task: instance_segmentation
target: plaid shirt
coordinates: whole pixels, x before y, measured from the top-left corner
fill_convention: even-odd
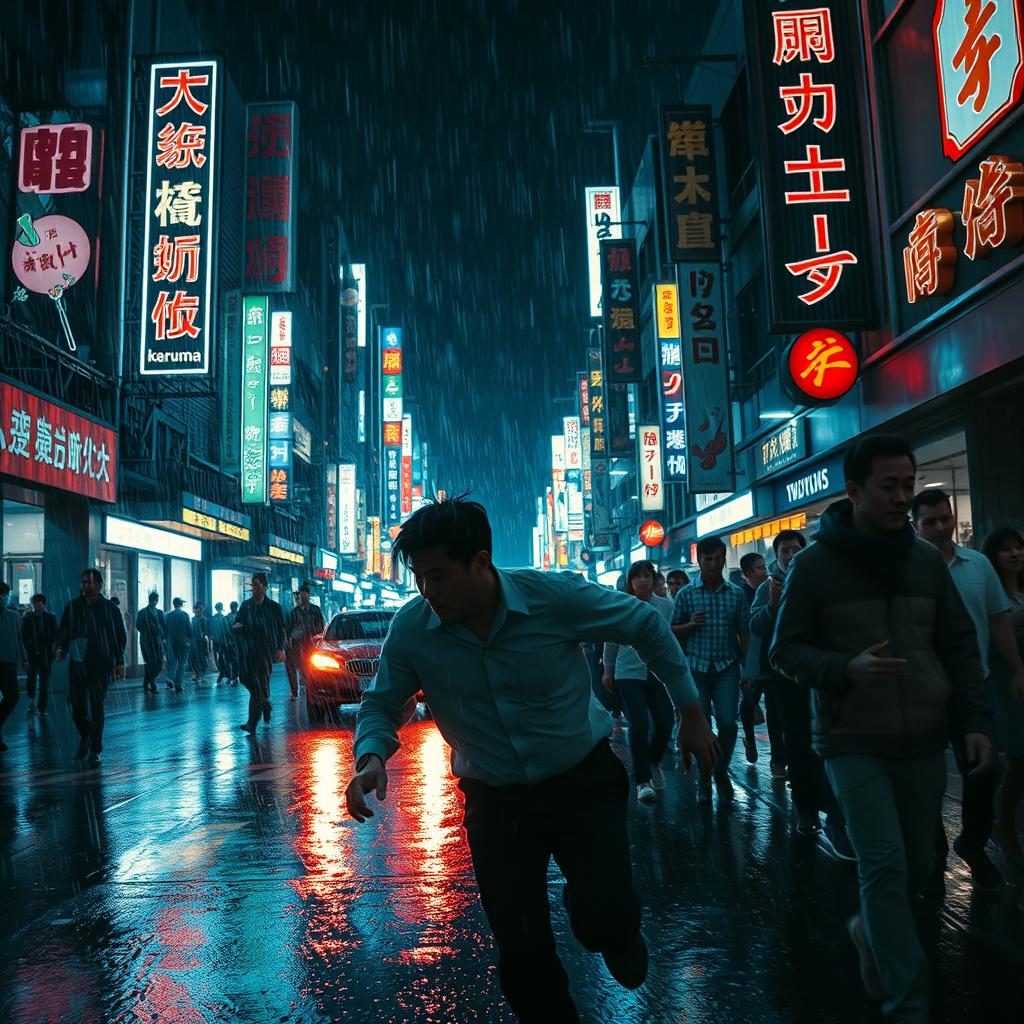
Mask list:
[[[749,632],[749,604],[742,590],[724,579],[718,590],[712,591],[704,583],[700,576],[676,594],[672,625],[688,623],[696,612],[705,612],[705,622],[681,640],[682,645],[693,670],[705,672],[727,668],[740,658],[739,634]]]

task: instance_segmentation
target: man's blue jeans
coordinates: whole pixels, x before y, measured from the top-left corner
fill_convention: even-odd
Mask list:
[[[737,722],[740,686],[740,666],[737,661],[725,668],[706,671],[692,670],[704,716],[710,723],[713,706],[718,740],[722,755],[716,765],[715,773],[718,778],[726,775],[736,742],[738,730]]]
[[[858,858],[861,911],[866,932],[887,997],[882,1006],[886,1016],[908,1024],[924,1024],[928,1021],[929,983],[927,959],[920,943],[912,910],[912,902],[928,881],[935,861],[935,828],[947,782],[944,752],[909,758],[888,758],[857,755],[832,756],[825,761],[826,771],[845,816],[848,835]]]
[[[187,650],[179,654],[169,649],[167,653],[168,667],[168,681],[173,682],[174,690],[181,690],[185,672],[189,667],[189,653]]]

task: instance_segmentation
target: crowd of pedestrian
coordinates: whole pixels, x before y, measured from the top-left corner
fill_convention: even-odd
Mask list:
[[[134,620],[143,666],[142,691],[156,695],[162,672],[167,690],[183,694],[186,682],[196,682],[216,669],[216,684],[242,684],[250,693],[248,713],[240,728],[252,735],[260,719],[270,722],[269,681],[274,662],[286,662],[293,702],[315,638],[325,630],[322,611],[310,601],[310,587],[304,584],[294,595],[294,606],[286,619],[280,605],[267,596],[269,585],[266,574],[256,572],[251,581],[252,597],[241,604],[232,600],[226,614],[222,602],[215,603],[213,616],[206,616],[203,602],[195,603],[191,617],[184,609],[184,599],[175,597],[167,614],[160,607],[159,593],[151,592]],[[47,717],[53,662],[68,662],[68,704],[81,741],[73,759],[94,768],[101,764],[105,699],[110,680],[124,678],[126,651],[131,623],[123,614],[117,597],[103,596],[103,578],[99,569],[89,568],[82,573],[80,593],[65,606],[60,621],[47,608],[47,595],[40,593],[31,598],[31,611],[22,614],[10,607],[10,585],[0,580],[0,753],[9,749],[2,737],[2,727],[19,701],[18,671],[24,668],[29,715]]]

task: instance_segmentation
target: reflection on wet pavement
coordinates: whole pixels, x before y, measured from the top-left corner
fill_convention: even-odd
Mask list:
[[[102,771],[66,768],[74,744],[66,709],[58,704],[45,724],[16,713],[8,730],[12,749],[0,764],[0,953],[0,1020],[92,1022],[463,1022],[512,1020],[498,989],[493,948],[477,897],[461,823],[461,797],[448,773],[448,749],[430,721],[416,720],[403,731],[404,746],[391,764],[388,800],[371,822],[357,827],[343,813],[343,793],[351,767],[352,715],[332,729],[308,729],[300,705],[275,702],[275,720],[255,743],[235,730],[246,696],[236,688],[207,686],[179,701],[115,692]],[[874,1021],[878,1017],[863,997],[841,923],[856,904],[854,871],[811,840],[795,837],[788,828],[787,789],[768,776],[767,765],[748,766],[736,760],[737,801],[731,809],[696,807],[692,780],[674,772],[658,805],[631,809],[631,839],[653,958],[649,983],[633,994],[615,986],[600,961],[575,945],[563,915],[557,869],[550,873],[553,924],[581,1011],[587,1021],[698,1022]],[[1024,948],[1019,885],[995,896],[974,893],[962,864],[953,857],[945,909],[923,917],[937,963],[935,1020],[1024,1019],[1020,974]],[[951,780],[950,819],[957,813],[955,780]]]

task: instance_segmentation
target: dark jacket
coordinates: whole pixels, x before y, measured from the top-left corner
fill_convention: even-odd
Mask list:
[[[228,639],[227,633],[230,626],[224,613],[220,612],[213,615],[209,621],[209,635],[214,645],[219,647],[225,644]]]
[[[304,607],[297,604],[289,613],[286,626],[289,641],[294,647],[303,648],[310,644],[314,635],[323,633],[325,626],[322,611],[318,606],[311,603]]]
[[[272,665],[278,651],[285,650],[287,643],[284,614],[278,603],[266,597],[259,605],[251,597],[241,604],[234,626],[241,624],[241,629],[234,630],[240,661],[248,667]]]
[[[166,634],[164,613],[159,608],[147,606],[137,613],[135,625],[139,635],[141,651],[144,661],[151,662],[162,661],[164,654],[164,641]]]
[[[86,673],[110,676],[115,666],[124,666],[127,637],[121,610],[101,595],[91,607],[84,597],[80,595],[70,601],[64,608],[58,631],[57,645],[74,664],[75,660],[74,640],[85,640],[83,661]]]
[[[984,680],[975,628],[938,550],[908,533],[884,537],[870,536],[852,527],[849,502],[841,502],[826,511],[814,544],[799,554],[786,580],[769,660],[779,672],[812,690],[813,748],[824,757],[846,754],[913,756],[942,750],[948,741],[947,705],[958,731],[992,733],[984,696]],[[847,662],[867,648],[888,639],[888,656],[907,659],[907,665],[895,680],[851,686],[846,677]]]
[[[193,629],[191,621],[187,613],[178,608],[166,614],[165,621],[166,640],[171,651],[178,659],[184,656],[189,652],[193,636]]]
[[[57,639],[58,623],[56,616],[44,609],[38,616],[34,611],[26,614],[22,620],[22,639],[28,661],[35,666],[48,666],[52,663]]]

